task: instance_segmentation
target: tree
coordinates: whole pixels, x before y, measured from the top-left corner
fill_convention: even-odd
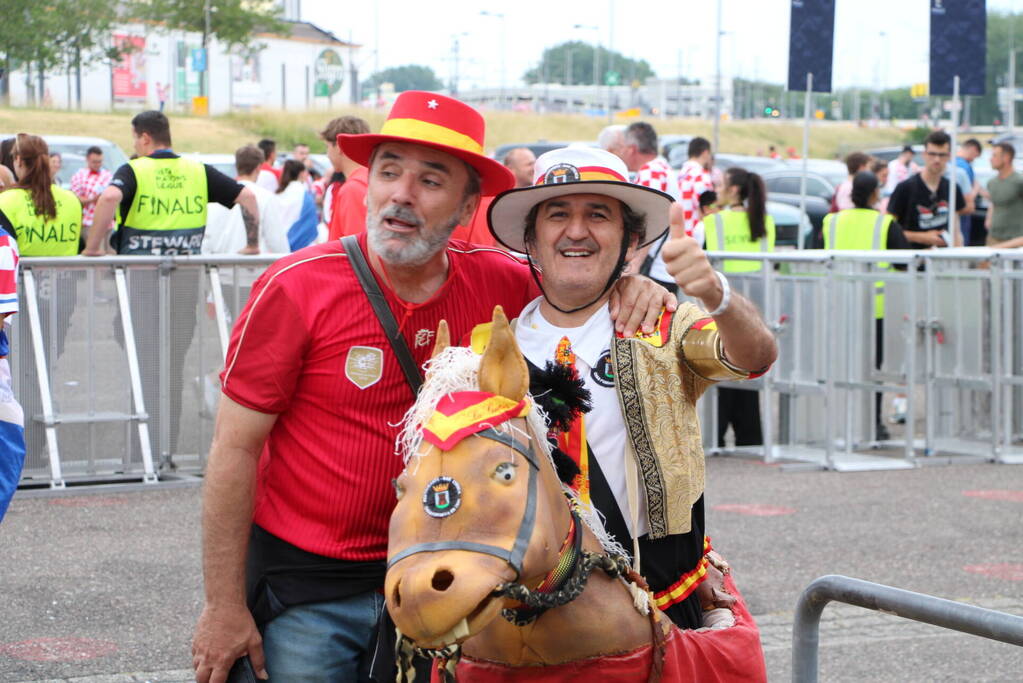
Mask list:
[[[213,36],[230,47],[248,45],[256,32],[289,34],[287,23],[280,20],[281,4],[275,0],[138,0],[130,6],[132,14],[139,19],[152,21],[174,30],[183,30],[202,34],[202,47],[204,51],[208,48],[209,39]],[[206,72],[201,72],[202,88],[205,94]]]
[[[592,45],[579,41],[569,41],[544,50],[539,66],[529,70],[523,76],[524,80],[530,84],[546,82],[568,84],[594,84],[594,59],[596,55],[597,86],[604,83],[606,72],[613,71],[619,74],[619,82],[625,84],[637,80],[641,82],[656,75],[646,60],[637,60],[629,58],[618,52],[601,47],[597,49]]]
[[[51,43],[62,48],[58,54],[59,65],[75,73],[77,107],[81,107],[81,73],[83,67],[101,61],[116,62],[133,49],[130,45],[117,44],[113,41],[112,30],[119,18],[115,4],[105,0],[51,0],[60,19],[51,36]]]
[[[437,77],[431,67],[417,65],[405,65],[381,70],[365,81],[363,85],[363,90],[374,90],[378,88],[384,83],[389,83],[393,84],[395,92],[401,92],[409,90],[424,90],[428,91],[439,90],[443,88],[443,84]]]

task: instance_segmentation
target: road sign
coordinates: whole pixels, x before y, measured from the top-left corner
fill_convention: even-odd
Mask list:
[[[613,71],[607,71],[605,78],[605,84],[609,86],[617,86],[620,82],[620,73]]]

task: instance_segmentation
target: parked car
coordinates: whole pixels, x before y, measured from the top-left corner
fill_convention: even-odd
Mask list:
[[[716,154],[714,157],[715,165],[723,171],[730,167],[739,167],[751,172],[755,172],[762,175],[766,172],[772,170],[785,167],[785,162],[765,157],[728,154]],[[680,168],[686,159],[682,158],[677,167]],[[687,156],[687,151],[682,155]]]
[[[902,151],[904,145],[864,150],[865,153],[888,162],[894,160]],[[921,167],[924,165],[923,153],[924,149],[924,145],[912,145],[914,153],[914,162]]]
[[[796,247],[800,235],[808,235],[812,230],[812,226],[805,216],[800,213],[799,209],[782,202],[768,201],[766,205],[767,212],[774,219],[776,230],[775,247]]]
[[[597,146],[595,141],[550,141],[542,140],[536,142],[504,144],[496,148],[492,154],[492,158],[502,162],[506,154],[512,149],[520,147],[525,147],[530,149],[537,157],[546,152],[571,146],[578,146],[593,147]]]
[[[55,179],[56,183],[65,189],[70,189],[70,181],[72,176],[79,170],[85,167],[86,163],[85,157],[77,154],[61,152],[62,166]]]
[[[683,154],[682,162],[684,163],[688,155],[688,146],[694,136],[690,135],[670,134],[665,134],[658,137],[658,143],[661,154],[667,161],[671,155],[673,150],[678,149],[682,149],[681,154]],[[674,154],[678,155],[679,151]]]
[[[315,169],[323,176],[328,178],[334,173],[333,166],[329,158],[326,154],[310,154],[310,158]]]
[[[189,153],[182,156],[211,166],[231,178],[235,178],[237,173],[234,154],[203,154]]]
[[[806,211],[808,219],[815,230],[821,230],[824,216],[830,211],[831,201],[837,186],[822,175],[808,171],[806,181]],[[765,172],[763,176],[770,201],[794,207],[798,210],[801,203],[801,170],[793,168]]]

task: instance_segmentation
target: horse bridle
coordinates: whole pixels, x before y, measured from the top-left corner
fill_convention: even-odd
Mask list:
[[[515,542],[510,550],[493,545],[466,541],[440,541],[414,544],[397,553],[388,562],[388,569],[409,556],[420,553],[453,550],[461,550],[486,554],[499,558],[507,562],[516,572],[516,578],[521,577],[523,560],[535,526],[539,464],[535,451],[532,447],[524,445],[511,436],[491,427],[476,433],[476,435],[508,446],[525,457],[530,465],[527,486],[527,497],[525,509],[517,534]]]

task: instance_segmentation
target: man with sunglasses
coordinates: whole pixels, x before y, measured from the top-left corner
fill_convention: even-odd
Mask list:
[[[949,232],[948,200],[949,194],[948,179],[944,176],[951,154],[951,140],[948,134],[942,131],[934,131],[926,137],[924,156],[925,164],[923,169],[897,185],[890,198],[887,209],[903,227],[906,239],[920,248],[952,246],[952,237]],[[957,186],[955,203],[957,215],[964,213],[966,208],[964,196]]]

